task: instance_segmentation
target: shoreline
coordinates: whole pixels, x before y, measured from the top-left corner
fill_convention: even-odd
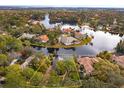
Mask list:
[[[84,45],[91,42],[92,40],[93,39],[89,37],[89,38],[82,40],[80,44],[76,44],[68,45],[51,45],[53,46],[47,45],[40,45],[33,43],[29,44],[32,46],[40,47],[47,48],[68,48],[66,49],[70,48],[73,48],[78,47],[82,45]]]

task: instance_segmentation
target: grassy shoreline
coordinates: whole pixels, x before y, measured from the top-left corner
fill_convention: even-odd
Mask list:
[[[33,43],[31,43],[31,46],[41,47],[50,48],[71,48],[78,47],[82,45],[84,45],[90,42],[91,42],[92,38],[88,37],[87,39],[82,40],[80,44],[76,44],[68,45],[62,45],[58,44],[49,46],[51,45],[44,45]]]

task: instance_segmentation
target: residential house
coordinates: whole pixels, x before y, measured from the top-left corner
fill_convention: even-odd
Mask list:
[[[30,39],[36,36],[35,35],[35,34],[23,33],[23,35],[19,37],[19,39],[24,38]]]
[[[0,34],[3,35],[7,35],[7,32],[3,31],[0,30]]]
[[[70,27],[68,28],[63,28],[62,31],[64,33],[70,33],[74,30]]]
[[[49,39],[47,35],[42,35],[38,37],[38,41],[39,40],[44,43],[45,43],[49,41]]]
[[[34,25],[41,23],[39,22],[41,21],[33,20],[29,20],[28,23],[30,23]]]
[[[0,84],[4,84],[6,79],[5,77],[0,77]]]
[[[123,41],[124,40],[124,36],[122,36]]]
[[[91,27],[87,25],[83,25],[81,28],[83,29],[81,30],[93,30],[93,28],[91,28]]]
[[[66,45],[79,44],[80,42],[75,38],[70,36],[64,35],[63,34],[60,38],[61,42],[62,43]]]
[[[100,30],[104,29],[103,28],[103,25],[98,25],[97,29]]]
[[[25,24],[25,27],[29,27],[29,24]]]
[[[117,25],[117,19],[115,18],[113,22],[113,25]]]
[[[78,62],[79,64],[84,66],[85,71],[87,75],[91,74],[94,69],[93,66],[94,63],[98,62],[97,58],[93,57],[89,57],[85,56],[87,57],[80,57],[78,58]]]
[[[14,25],[12,27],[13,29],[17,27],[18,26]]]
[[[115,55],[112,55],[111,60],[114,60],[112,61],[117,62],[117,64],[123,67],[124,67],[124,56],[123,55],[119,56]]]
[[[78,39],[82,39],[83,37],[82,33],[79,31],[75,31],[74,33],[74,37]]]
[[[106,30],[109,31],[113,28],[108,24],[106,26]]]

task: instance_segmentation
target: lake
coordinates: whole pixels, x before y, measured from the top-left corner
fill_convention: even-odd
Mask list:
[[[92,46],[91,44],[83,45],[82,46],[69,49],[67,49],[61,48],[57,49],[57,54],[60,55],[67,56],[75,54],[78,55],[89,56],[93,56],[97,54],[102,51],[114,51],[114,49],[117,45],[121,39],[124,39],[124,36],[120,37],[119,34],[112,34],[107,32],[101,31],[94,31],[91,29],[90,28],[90,27],[85,25],[80,28],[76,25],[62,24],[63,23],[50,24],[50,21],[48,13],[45,17],[45,20],[41,21],[42,24],[47,28],[52,28],[56,26],[61,24],[61,30],[62,28],[66,28],[70,27],[76,29],[80,29],[81,33],[87,33],[89,35],[93,35],[94,37],[91,42],[92,42]],[[50,49],[38,47],[36,47],[34,48],[38,51],[41,51],[45,53],[46,55],[52,52],[53,50],[54,52],[54,49]]]

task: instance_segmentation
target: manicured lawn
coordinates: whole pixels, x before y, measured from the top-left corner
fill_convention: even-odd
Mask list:
[[[82,45],[84,45],[90,42],[91,42],[92,38],[89,37],[81,41],[81,43],[79,44],[65,45],[57,43],[56,45],[50,45],[39,43],[33,43],[30,45],[35,46],[41,47],[52,48],[69,48],[78,47]]]

